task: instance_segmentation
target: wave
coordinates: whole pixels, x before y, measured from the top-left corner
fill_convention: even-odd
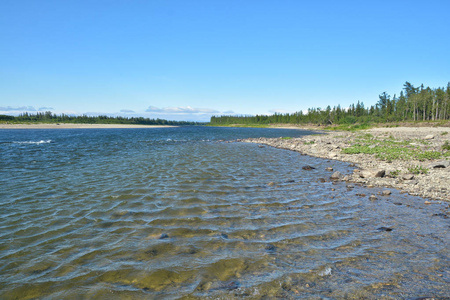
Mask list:
[[[52,140],[41,140],[39,141],[17,141],[11,142],[14,144],[47,144],[52,142]]]

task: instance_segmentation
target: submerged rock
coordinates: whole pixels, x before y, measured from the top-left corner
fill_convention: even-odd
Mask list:
[[[376,230],[383,231],[389,232],[393,230],[392,228],[386,227],[383,226],[383,227],[376,228],[378,229]]]
[[[305,165],[307,166],[303,166],[302,169],[305,170],[312,170],[316,168],[309,165]]]
[[[162,235],[158,238],[161,239],[165,239],[169,238],[169,235],[165,233],[161,234]]]
[[[383,196],[386,196],[391,195],[391,191],[389,190],[383,190],[382,193]]]

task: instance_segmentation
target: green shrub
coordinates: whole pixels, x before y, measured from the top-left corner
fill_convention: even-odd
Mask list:
[[[409,172],[413,174],[427,174],[428,172],[428,170],[427,169],[420,166],[413,166],[408,168]]]
[[[450,150],[450,145],[448,141],[446,141],[442,146],[442,150]]]

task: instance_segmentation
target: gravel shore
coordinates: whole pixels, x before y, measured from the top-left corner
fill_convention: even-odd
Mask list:
[[[340,174],[338,170],[330,170],[330,176],[335,180],[342,180],[362,184],[370,187],[374,186],[400,189],[408,194],[436,200],[443,200],[450,201],[450,150],[447,149],[450,142],[450,127],[397,127],[395,128],[376,128],[355,132],[339,132],[327,131],[317,135],[313,135],[297,138],[282,137],[278,138],[258,138],[239,140],[243,142],[256,143],[299,152],[303,154],[322,158],[349,162],[355,164],[355,168],[352,174]]]

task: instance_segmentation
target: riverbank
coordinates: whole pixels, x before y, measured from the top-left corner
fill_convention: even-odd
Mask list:
[[[291,138],[287,137],[246,139],[240,141],[262,144],[274,147],[296,151],[303,154],[333,160],[338,160],[353,163],[356,167],[352,174],[333,173],[340,170],[330,170],[330,178],[361,184],[371,187],[375,186],[399,189],[409,194],[431,199],[450,201],[450,129],[446,127],[395,127],[393,128],[374,128],[357,132],[327,131],[320,134],[298,138]],[[379,195],[373,195],[373,199]]]
[[[31,123],[13,124],[9,124],[3,123],[5,124],[0,124],[0,129],[91,129],[126,128],[161,128],[176,127],[178,126],[166,125],[144,125],[122,124],[93,124],[71,123]]]

